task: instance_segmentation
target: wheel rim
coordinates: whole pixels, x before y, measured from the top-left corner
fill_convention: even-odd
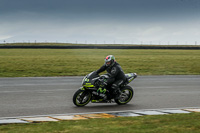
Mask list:
[[[128,89],[124,89],[126,90],[123,90],[121,96],[120,94],[119,102],[122,103],[126,103],[130,101],[133,95],[132,91]]]
[[[76,99],[76,103],[77,105],[81,105],[81,106],[85,105],[89,102],[91,97],[90,93],[87,93],[81,92],[77,95]]]

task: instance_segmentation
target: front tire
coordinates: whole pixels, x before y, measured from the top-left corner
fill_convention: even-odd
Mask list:
[[[73,97],[73,102],[76,106],[81,107],[85,106],[86,105],[90,102],[91,98],[91,93],[88,91],[83,90],[79,90],[77,91],[76,91]]]
[[[132,98],[134,94],[134,92],[132,88],[133,87],[128,86],[124,86],[121,90],[122,94],[121,94],[119,99],[115,99],[115,102],[120,105],[123,105],[128,103],[128,101],[129,103]]]

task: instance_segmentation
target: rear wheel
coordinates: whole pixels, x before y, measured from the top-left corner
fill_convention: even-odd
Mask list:
[[[88,91],[83,90],[80,90],[76,91],[73,97],[73,102],[76,106],[81,107],[86,105],[90,102],[91,98],[91,93]]]
[[[120,105],[123,105],[128,103],[132,98],[134,94],[134,92],[132,88],[133,87],[127,86],[123,87],[121,90],[122,94],[120,95],[119,99],[115,99],[115,102]]]

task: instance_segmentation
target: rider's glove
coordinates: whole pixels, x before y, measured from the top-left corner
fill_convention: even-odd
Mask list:
[[[101,83],[105,86],[107,85],[107,82],[106,83],[105,81]]]
[[[107,87],[107,82],[103,82],[105,81],[101,82],[99,86],[103,88],[105,88],[106,85]]]

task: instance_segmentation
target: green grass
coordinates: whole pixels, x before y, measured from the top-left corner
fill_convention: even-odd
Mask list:
[[[16,124],[4,125],[0,125],[0,132],[3,133],[58,133],[103,133],[101,132],[108,133],[162,133],[199,133],[200,131],[200,113],[191,113],[189,114],[174,114],[170,115],[150,116],[131,117],[111,118],[97,119],[79,120],[71,121],[49,122],[40,123],[22,124]]]
[[[123,49],[125,50],[116,49],[110,50],[112,49],[0,49],[0,77],[24,77],[47,76],[64,76],[85,75],[94,70],[97,70],[104,63],[104,59],[107,55],[112,54],[116,57],[117,62],[121,65],[125,73],[136,72],[140,75],[200,75],[200,50],[145,50]]]

